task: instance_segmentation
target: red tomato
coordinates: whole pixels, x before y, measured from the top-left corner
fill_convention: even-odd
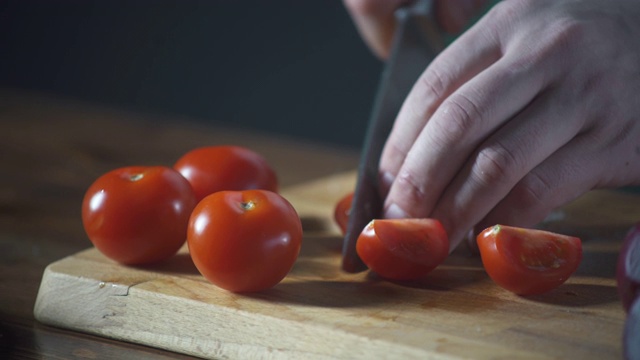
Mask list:
[[[124,264],[143,264],[161,261],[174,255],[185,242],[189,216],[196,203],[195,196],[188,182],[176,171],[170,168],[159,167],[127,167],[114,170],[102,175],[90,186],[85,195],[82,206],[82,217],[84,228],[89,238],[96,248],[109,258]]]
[[[187,239],[191,256],[196,266],[203,276],[215,285],[233,292],[253,292],[268,289],[279,283],[289,272],[298,256],[302,240],[302,227],[300,219],[292,205],[281,196],[273,192],[262,190],[247,190],[245,191],[220,191],[205,197],[195,208],[190,219]]]
[[[278,184],[276,175],[265,159],[257,153],[249,149],[237,146],[211,146],[195,149],[185,154],[174,164],[174,168],[178,171],[191,183],[198,201],[212,193],[224,190],[237,190],[260,189],[278,192]]]
[[[334,212],[334,219],[338,225],[341,230],[343,234],[346,234],[349,217],[350,211],[352,204],[354,194],[355,193],[351,192],[339,200],[335,207]]]
[[[618,259],[617,270],[617,288],[624,308],[627,312],[635,298],[640,299],[640,222],[630,229],[625,237]]]
[[[478,235],[477,242],[485,269],[489,276],[499,285],[505,289],[520,295],[531,295],[547,292],[557,287],[566,281],[577,269],[582,259],[582,249],[580,239],[573,237],[536,229],[527,229],[500,225],[496,225],[486,229]]]
[[[439,221],[434,219],[377,219],[370,222],[363,230],[356,243],[356,251],[364,263],[373,271],[382,277],[394,280],[410,280],[422,278],[445,260],[449,252],[449,242],[447,234]]]

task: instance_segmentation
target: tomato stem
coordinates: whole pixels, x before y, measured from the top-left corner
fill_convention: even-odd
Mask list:
[[[247,202],[241,202],[240,205],[241,208],[246,211],[252,210],[255,206],[255,204],[253,201],[249,201]]]
[[[145,176],[141,173],[136,173],[138,174],[134,174],[130,175],[130,181],[137,181],[143,178]]]

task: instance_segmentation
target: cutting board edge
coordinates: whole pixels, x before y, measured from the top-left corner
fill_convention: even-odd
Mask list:
[[[109,298],[125,301],[117,306],[128,307],[131,303],[131,294],[139,302],[135,311],[139,311],[145,301],[152,297],[157,301],[148,307],[168,309],[174,307],[176,297],[168,295],[159,296],[151,291],[137,289],[131,292],[132,285],[112,283],[106,283],[92,277],[83,277],[56,271],[57,267],[64,267],[65,263],[76,260],[71,256],[48,265],[45,269],[34,307],[34,316],[41,324],[87,333],[98,336],[145,345],[199,357],[212,358],[226,357],[235,358],[264,358],[266,353],[270,355],[266,358],[283,359],[297,359],[303,357],[307,359],[345,358],[354,359],[369,359],[383,357],[398,357],[410,359],[459,359],[466,358],[451,354],[427,350],[352,333],[320,324],[305,324],[304,328],[295,321],[273,317],[246,313],[245,318],[254,320],[257,327],[262,318],[269,318],[271,327],[276,321],[286,334],[310,334],[313,338],[325,336],[325,341],[315,345],[318,351],[313,351],[292,347],[253,346],[249,343],[227,343],[223,340],[210,342],[196,338],[182,337],[172,342],[172,335],[135,331],[122,331],[123,327],[133,326],[142,319],[138,316],[128,322],[106,325],[115,318],[126,319],[123,315],[118,316],[111,310],[114,306]],[[174,329],[178,333],[188,332],[195,324],[191,322],[187,322]],[[226,316],[229,321],[236,319],[245,311],[232,309]],[[90,308],[78,314],[77,309],[86,308],[87,304],[91,304]],[[229,333],[229,338],[235,338],[242,334]],[[187,300],[187,306],[197,304],[194,300]],[[273,331],[263,334],[273,339]],[[285,343],[295,343],[300,341],[289,340]],[[168,321],[175,326],[179,321]],[[93,251],[91,248],[78,253]],[[206,308],[208,304],[199,304]],[[341,344],[335,340],[341,338]],[[305,341],[300,343],[313,344]]]

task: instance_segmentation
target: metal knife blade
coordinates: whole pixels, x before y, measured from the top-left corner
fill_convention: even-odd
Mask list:
[[[358,170],[358,177],[346,233],[343,244],[343,253],[342,270],[349,272],[364,271],[366,267],[357,254],[355,246],[358,236],[367,224],[373,219],[381,217],[383,202],[378,185],[378,166],[383,147],[402,104],[413,85],[423,71],[444,46],[443,36],[434,18],[432,0],[419,0],[409,6],[398,9],[395,14],[397,26],[392,45],[390,56],[383,71],[369,122]]]

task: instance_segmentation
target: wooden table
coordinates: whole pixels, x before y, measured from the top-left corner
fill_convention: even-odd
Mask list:
[[[86,188],[101,174],[113,168],[134,164],[171,164],[185,152],[199,146],[228,143],[247,146],[263,154],[277,171],[281,184],[285,187],[355,168],[358,156],[357,151],[273,135],[259,134],[186,119],[146,115],[110,109],[42,95],[6,90],[0,92],[0,194],[0,359],[5,354],[30,358],[129,358],[150,359],[183,357],[177,354],[147,347],[60,329],[43,325],[34,320],[33,309],[43,272],[48,264],[92,246],[83,231],[80,216],[80,204]]]
[[[601,190],[587,194],[554,214],[542,227],[584,238],[584,259],[576,274],[563,286],[547,294],[520,298],[497,287],[484,273],[479,259],[459,250],[425,280],[411,283],[384,282],[369,274],[346,274],[338,271],[340,237],[325,225],[336,196],[351,187],[358,152],[269,135],[242,132],[213,124],[207,126],[182,119],[145,116],[29,94],[0,91],[0,146],[4,171],[0,184],[0,352],[28,357],[173,358],[187,356],[88,334],[114,334],[117,329],[99,314],[90,329],[91,314],[74,319],[58,318],[59,312],[74,313],[74,304],[46,299],[47,293],[55,293],[67,279],[90,287],[89,299],[99,295],[100,289],[125,290],[127,299],[116,299],[118,312],[104,316],[139,316],[146,321],[145,308],[163,311],[170,319],[158,324],[163,329],[146,329],[150,332],[136,335],[130,329],[145,329],[133,318],[123,318],[130,340],[161,346],[173,329],[183,329],[172,322],[190,321],[186,327],[213,312],[218,320],[226,319],[227,332],[205,327],[203,335],[179,338],[198,345],[193,349],[183,343],[178,350],[191,354],[252,355],[261,357],[311,355],[317,359],[335,356],[365,358],[404,355],[415,358],[565,358],[573,356],[596,359],[621,357],[620,340],[624,316],[615,288],[614,271],[620,242],[627,228],[640,218],[640,194]],[[280,176],[283,190],[306,220],[320,220],[321,224],[305,223],[305,238],[301,258],[285,281],[271,291],[253,296],[236,296],[222,291],[205,282],[190,265],[172,263],[156,269],[127,269],[107,260],[89,245],[80,222],[80,203],[85,189],[99,175],[112,168],[133,164],[171,164],[183,153],[197,146],[230,143],[248,146],[265,155]],[[46,266],[61,258],[47,271],[57,276],[36,305],[36,295]],[[34,305],[41,320],[82,330],[77,332],[47,326],[34,320]],[[77,263],[97,266],[78,273]],[[174,304],[183,310],[182,315],[170,312]],[[247,330],[261,339],[246,338]],[[270,326],[285,336],[268,332]],[[171,286],[178,280],[182,284],[176,289]],[[215,330],[217,338],[206,337]],[[246,343],[235,336],[244,334]],[[69,296],[69,303],[79,300]]]

